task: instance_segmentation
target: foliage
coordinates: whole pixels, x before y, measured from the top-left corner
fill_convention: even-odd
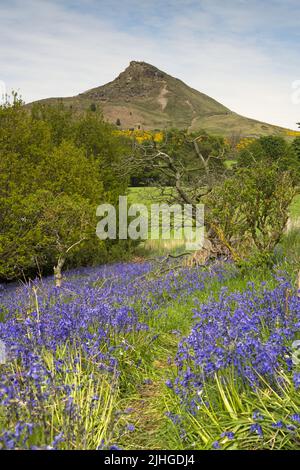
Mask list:
[[[146,141],[162,142],[164,139],[164,133],[160,131],[154,132],[135,129],[136,130],[120,130],[116,131],[116,134],[119,135],[124,136],[133,140],[139,143],[148,142]],[[119,126],[122,124],[120,123],[119,124],[115,124]]]
[[[300,177],[299,166],[299,159],[296,154],[294,145],[286,141],[283,137],[275,136],[268,136],[266,137],[262,137],[253,141],[241,150],[238,155],[238,164],[242,167],[248,167],[256,164],[260,162],[265,162],[265,164],[271,164],[276,163],[279,170],[282,171],[290,171],[295,181],[298,182]]]
[[[240,152],[241,151],[247,148],[254,143],[256,139],[248,137],[243,137],[245,138],[240,139],[236,146],[236,150]]]
[[[299,163],[300,161],[300,136],[296,137],[293,141],[292,146],[294,150],[295,154],[296,153],[298,160]]]
[[[49,278],[7,291],[1,299],[1,310],[7,312],[4,323],[0,323],[0,336],[7,346],[9,360],[1,371],[0,400],[0,448],[27,448],[32,446],[70,448],[97,448],[109,444],[117,415],[116,401],[121,390],[131,385],[123,373],[128,369],[128,375],[143,357],[142,351],[135,355],[134,342],[136,337],[148,350],[152,335],[146,322],[147,312],[157,311],[160,305],[187,295],[190,290],[203,289],[205,280],[223,276],[217,271],[213,274],[185,270],[184,278],[178,278],[175,270],[162,278],[151,275],[153,268],[150,264],[118,264],[69,272],[64,286],[58,292]],[[26,429],[29,424],[30,434],[18,433],[20,429]],[[14,406],[21,401],[24,405],[21,410]],[[95,426],[94,433],[89,432]]]
[[[229,154],[230,148],[224,138],[208,135],[204,132],[191,134],[184,130],[170,129],[163,134],[163,140],[148,139],[135,145],[131,157],[127,159],[127,165],[130,170],[131,176],[137,185],[148,184],[162,187],[171,186],[173,187],[178,186],[180,179],[180,186],[184,185],[187,192],[195,192],[195,186],[198,186],[198,191],[207,186],[211,186],[213,180],[220,179],[220,175],[226,171],[226,158]]]
[[[34,105],[30,113],[24,106],[22,102],[15,96],[13,104],[7,103],[0,108],[0,278],[13,278],[17,276],[34,274],[38,270],[47,270],[52,269],[58,245],[67,248],[84,238],[86,242],[79,248],[68,252],[68,264],[99,262],[108,251],[95,236],[96,218],[96,208],[101,202],[116,203],[120,194],[125,191],[127,184],[126,178],[120,178],[113,171],[111,163],[119,164],[120,160],[126,149],[126,143],[114,134],[114,129],[106,123],[98,112],[88,112],[80,117],[74,115],[71,109],[66,109],[60,103],[56,106]],[[56,243],[56,250],[53,249],[55,236],[60,241]],[[89,226],[89,231],[83,230],[83,225]]]
[[[238,259],[249,256],[254,249],[264,257],[266,253],[271,253],[280,240],[287,222],[290,205],[295,195],[295,189],[289,172],[280,173],[277,169],[276,164],[270,165],[266,168],[264,162],[248,168],[239,169],[234,176],[224,181],[224,183],[215,187],[206,200],[208,208],[207,217],[208,225],[217,232],[219,238],[223,234],[223,241],[236,257]]]

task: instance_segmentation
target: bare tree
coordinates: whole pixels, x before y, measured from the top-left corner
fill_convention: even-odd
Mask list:
[[[219,183],[226,178],[230,170],[225,166],[226,152],[226,145],[220,146],[219,151],[202,152],[201,147],[202,135],[196,137],[188,135],[180,136],[185,140],[184,144],[189,148],[190,158],[181,158],[176,151],[170,151],[170,144],[167,133],[165,141],[159,144],[153,141],[141,145],[135,143],[132,153],[127,159],[121,172],[129,174],[133,174],[144,169],[157,175],[153,184],[160,189],[159,194],[156,198],[169,204],[190,204],[193,209],[192,215],[195,221],[197,215],[196,206],[204,201],[213,189],[216,183]],[[204,249],[208,257],[231,253],[219,229],[209,222],[206,226],[206,237]]]

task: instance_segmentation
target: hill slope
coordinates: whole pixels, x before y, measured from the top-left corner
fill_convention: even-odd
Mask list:
[[[74,97],[66,98],[52,98],[40,101],[44,103],[54,103],[59,100],[79,111],[90,108],[95,105],[103,110],[103,114],[108,121],[115,123],[119,119],[122,128],[160,129],[175,127],[181,129],[186,128],[193,132],[203,128],[212,133],[228,135],[236,133],[246,136],[254,136],[272,134],[286,135],[286,129],[264,123],[238,115],[208,96],[188,86],[180,80],[175,78],[144,62],[131,61],[128,67],[113,81],[102,86],[91,89]]]

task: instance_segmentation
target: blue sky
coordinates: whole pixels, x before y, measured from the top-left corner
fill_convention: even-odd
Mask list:
[[[5,83],[7,91],[12,89],[19,90],[26,102],[51,96],[70,96],[113,79],[133,60],[144,60],[181,79],[191,86],[213,97],[240,114],[296,129],[296,122],[300,121],[300,74],[299,48],[300,42],[300,2],[295,0],[139,0],[0,0],[0,81]]]

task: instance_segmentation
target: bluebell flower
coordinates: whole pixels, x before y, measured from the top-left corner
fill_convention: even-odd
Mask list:
[[[252,424],[250,428],[250,432],[255,433],[256,433],[261,437],[263,437],[263,433],[262,428],[259,424],[255,423],[256,424]]]
[[[220,443],[218,441],[214,441],[212,444],[213,449],[217,449],[216,450],[221,448]]]
[[[293,420],[295,422],[300,423],[300,415],[298,414],[294,414],[290,416],[291,420]]]
[[[272,427],[275,428],[282,429],[284,427],[284,423],[281,421],[277,421],[276,423],[272,423]]]
[[[171,380],[167,379],[169,380],[166,380],[165,384],[168,388],[172,389],[173,388],[173,384]]]
[[[235,436],[236,435],[232,432],[223,432],[221,435],[222,438],[226,437],[230,440],[233,440]]]

